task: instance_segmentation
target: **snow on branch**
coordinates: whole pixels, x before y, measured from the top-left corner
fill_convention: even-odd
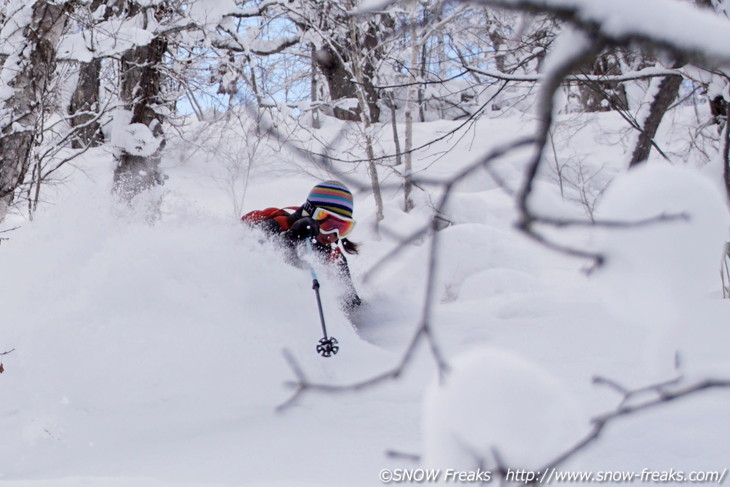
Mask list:
[[[113,57],[135,48],[149,45],[155,38],[168,37],[184,32],[197,31],[207,32],[213,36],[212,46],[238,52],[250,52],[264,56],[278,53],[301,41],[301,36],[297,35],[282,37],[264,42],[242,37],[226,26],[237,19],[263,16],[269,9],[286,4],[277,0],[269,0],[255,7],[240,10],[233,2],[207,2],[195,3],[185,15],[170,23],[146,22],[150,18],[144,11],[129,18],[112,18],[103,20],[91,25],[86,29],[66,36],[62,39],[58,51],[58,58],[62,60],[88,62],[95,58]],[[230,38],[213,34],[217,28]]]
[[[240,8],[232,11],[225,15],[236,18],[249,18],[259,16],[265,13],[268,9],[279,6],[286,6],[291,2],[278,0],[266,0],[255,6],[243,9]]]
[[[730,63],[730,54],[725,47],[730,43],[730,21],[706,10],[694,7],[688,2],[657,0],[643,0],[639,3],[632,0],[613,0],[609,2],[598,0],[478,0],[473,3],[538,14],[550,14],[589,34],[598,42],[606,42],[613,45],[626,45],[637,42],[649,44],[691,57],[693,63],[714,66]]]
[[[220,49],[224,49],[236,52],[250,52],[259,55],[264,56],[276,54],[300,42],[301,37],[297,35],[287,37],[283,37],[265,42],[261,41],[251,43],[250,41],[241,39],[231,31],[229,31],[233,39],[217,39],[212,42],[213,46]]]
[[[623,82],[657,77],[674,76],[683,76],[680,70],[662,69],[652,67],[618,75],[600,75],[578,74],[566,76],[564,82],[568,83],[581,82]],[[465,70],[492,78],[506,81],[540,83],[544,78],[544,74],[528,75],[515,75],[492,70],[485,70],[470,66],[466,66]]]
[[[88,62],[95,58],[110,57],[119,55],[135,47],[148,45],[154,39],[155,35],[150,29],[143,28],[145,14],[139,14],[128,19],[114,18],[102,21],[93,26],[93,36],[86,31],[81,31],[65,36],[61,41],[58,48],[58,60],[72,60],[82,62]]]

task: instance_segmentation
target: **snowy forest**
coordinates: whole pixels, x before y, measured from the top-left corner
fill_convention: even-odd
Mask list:
[[[10,487],[371,486],[390,484],[725,483],[730,459],[730,212],[730,23],[727,0],[0,0],[0,484]],[[354,195],[354,229],[349,237],[361,250],[347,259],[362,304],[353,312],[341,306],[344,284],[322,261],[292,266],[265,234],[240,220],[247,211],[303,205],[312,186],[332,179],[348,186]],[[337,354],[320,357],[316,344],[329,334],[338,340]]]

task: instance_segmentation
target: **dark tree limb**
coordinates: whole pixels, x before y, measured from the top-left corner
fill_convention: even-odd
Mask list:
[[[1,353],[0,354],[0,373],[3,373],[4,371],[4,367],[2,361],[2,357],[15,351],[15,349],[12,349],[5,352]]]
[[[657,91],[650,102],[649,111],[639,136],[630,161],[628,166],[633,167],[647,160],[654,142],[653,140],[656,135],[660,124],[664,116],[676,98],[683,79],[676,76],[663,77],[657,87]],[[680,67],[682,63],[677,61],[674,66],[675,69]]]
[[[636,390],[630,390],[623,388],[623,399],[620,405],[613,411],[600,415],[592,420],[593,426],[589,434],[569,449],[544,466],[541,470],[556,468],[585,449],[599,438],[606,427],[618,420],[641,412],[658,408],[671,402],[690,397],[709,390],[730,388],[730,380],[706,379],[692,384],[681,386],[681,379],[644,387]],[[630,398],[645,394],[652,394],[652,398],[630,405],[625,404]],[[598,383],[605,383],[606,379],[593,379]]]
[[[593,418],[591,430],[573,445],[543,466],[531,472],[536,474],[532,481],[528,481],[523,485],[541,485],[546,477],[553,471],[581,453],[598,440],[606,429],[611,425],[627,417],[643,412],[654,410],[673,402],[696,396],[701,393],[717,390],[730,389],[730,379],[705,379],[693,383],[685,384],[681,377],[636,389],[629,389],[611,380],[595,376],[594,383],[598,385],[606,385],[621,394],[622,399],[618,406],[613,410]],[[505,481],[508,471],[523,470],[511,465],[506,465],[497,452],[493,451],[497,466],[490,466],[497,479]],[[630,400],[639,398],[633,404],[629,404]]]

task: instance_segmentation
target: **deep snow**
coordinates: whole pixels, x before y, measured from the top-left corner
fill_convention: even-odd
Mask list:
[[[366,191],[356,194],[356,240],[363,243],[362,254],[350,260],[356,284],[367,305],[353,326],[338,308],[338,283],[323,272],[322,290],[329,332],[341,342],[340,354],[328,360],[313,352],[321,334],[309,272],[290,266],[232,215],[232,208],[299,205],[323,171],[302,169],[303,162],[282,151],[274,164],[255,164],[250,173],[233,175],[215,154],[170,143],[164,167],[171,179],[158,195],[163,201],[159,219],[150,225],[141,202],[134,210],[110,201],[111,165],[108,153],[98,150],[81,163],[83,170],[53,194],[52,202],[0,246],[1,297],[0,350],[17,349],[3,358],[6,371],[0,378],[0,483],[9,487],[132,486],[375,486],[382,468],[411,468],[419,464],[385,455],[388,450],[424,455],[424,398],[437,370],[425,346],[420,348],[400,380],[353,394],[307,394],[284,412],[275,411],[294,392],[284,384],[295,378],[282,353],[288,350],[312,382],[350,384],[394,367],[420,320],[430,239],[420,239],[364,279],[370,268],[398,244],[390,235],[409,235],[426,224],[438,192],[417,195],[418,209],[408,215],[399,210],[398,177],[383,169],[387,208],[380,240],[373,231],[374,203]],[[490,434],[502,416],[517,428],[526,423],[514,401],[529,402],[537,421],[556,421],[540,398],[557,394],[556,404],[574,403],[575,429],[588,431],[588,417],[613,409],[621,398],[615,391],[590,384],[596,373],[633,388],[674,377],[674,349],[680,347],[687,372],[697,377],[725,373],[730,311],[721,296],[719,275],[707,280],[707,269],[718,268],[728,213],[705,172],[651,167],[629,179],[597,209],[597,216],[643,218],[662,211],[695,213],[699,217],[646,231],[570,231],[572,242],[609,252],[607,268],[586,277],[583,262],[555,254],[525,239],[513,229],[514,201],[483,171],[459,185],[444,215],[454,223],[442,232],[434,326],[441,349],[456,365],[469,361],[457,355],[484,347],[498,351],[486,361],[508,357],[493,378],[471,368],[462,386],[438,405],[427,401],[426,410],[444,411],[425,423],[443,429],[473,427],[481,444],[512,452],[517,461],[549,457],[526,433],[510,435],[510,426]],[[595,445],[575,459],[581,470],[722,469],[728,466],[730,423],[726,420],[728,392],[715,391],[616,422]],[[448,139],[419,158],[418,167],[428,177],[446,177],[478,158],[486,149],[532,129],[528,118],[514,116],[481,120],[466,139]],[[623,151],[609,135],[621,133],[621,121],[603,113],[557,142],[566,160],[576,157],[598,175],[588,183],[596,193],[622,169]],[[566,186],[562,199],[554,171],[544,170],[536,201],[543,211],[581,216],[583,212]],[[519,185],[522,151],[501,160],[493,169],[513,188]],[[417,144],[455,126],[447,121],[418,124]],[[469,401],[467,422],[457,424],[448,401]],[[693,298],[679,302],[673,292],[691,286]],[[324,139],[338,128],[332,122],[321,131]],[[366,182],[364,166],[349,176]],[[247,185],[244,191],[230,192],[232,184]],[[666,317],[679,317],[667,332]],[[565,442],[550,443],[558,455]],[[494,380],[506,391],[495,393]]]

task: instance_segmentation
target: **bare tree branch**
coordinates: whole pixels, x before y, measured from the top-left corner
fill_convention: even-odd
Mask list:
[[[425,328],[422,323],[418,328],[397,366],[383,373],[359,382],[345,385],[339,385],[316,383],[310,382],[294,358],[288,351],[284,351],[285,358],[296,377],[296,381],[287,382],[286,385],[296,390],[289,399],[276,408],[278,412],[283,412],[296,404],[301,397],[308,392],[331,393],[348,393],[361,391],[391,380],[397,379],[402,375],[415,352],[419,343],[424,338]]]
[[[538,128],[536,138],[536,151],[528,165],[526,174],[522,187],[517,196],[520,219],[515,226],[532,239],[554,250],[573,256],[590,259],[597,265],[601,265],[606,258],[601,254],[573,248],[552,242],[536,231],[534,227],[535,217],[529,204],[537,174],[543,160],[543,154],[548,141],[553,121],[554,97],[564,78],[591,59],[604,47],[597,43],[589,43],[565,58],[546,75],[542,85],[538,101]]]
[[[730,388],[730,380],[716,379],[706,379],[692,384],[681,386],[681,378],[670,381],[644,387],[634,390],[630,390],[606,379],[594,379],[594,382],[601,384],[611,384],[614,389],[621,391],[624,397],[621,403],[615,410],[599,416],[593,419],[593,428],[582,440],[540,469],[541,471],[556,468],[585,449],[599,438],[605,428],[616,421],[639,412],[655,409],[668,403],[687,398],[709,390]],[[652,398],[630,405],[626,405],[627,399],[644,394],[651,394]],[[537,480],[531,484],[538,484]],[[673,390],[669,388],[676,386]]]
[[[601,75],[575,74],[565,77],[563,83],[604,82],[621,82],[644,79],[648,79],[656,77],[676,76],[683,77],[681,70],[671,69],[645,68],[644,69],[629,73],[625,73],[620,75]],[[484,70],[471,66],[465,66],[468,71],[477,73],[488,77],[505,81],[538,83],[545,79],[545,74],[527,75],[515,75],[492,70]]]
[[[638,220],[628,221],[606,220],[597,220],[593,221],[587,220],[582,220],[566,219],[543,216],[533,215],[533,223],[549,225],[557,228],[576,227],[588,227],[623,228],[632,228],[641,227],[678,221],[689,221],[690,217],[687,213],[671,214],[663,213],[654,217],[645,218]]]
[[[672,53],[688,56],[693,64],[709,69],[730,63],[730,54],[723,48],[725,41],[730,42],[730,32],[726,20],[690,5],[679,3],[671,5],[677,15],[666,16],[667,23],[661,26],[661,32],[633,14],[635,3],[631,0],[612,0],[611,12],[626,12],[620,30],[606,21],[606,10],[588,8],[585,3],[559,0],[552,1],[538,0],[477,0],[473,3],[535,14],[546,14],[568,23],[589,35],[598,42],[618,46],[628,46],[638,43],[657,47]],[[709,32],[715,32],[718,37],[711,40],[696,38],[691,39],[671,33],[683,32],[689,23]],[[660,0],[643,0],[643,8],[653,8],[648,4],[653,4],[658,11],[668,6]]]
[[[1,353],[0,354],[0,374],[4,372],[4,367],[2,361],[2,357],[15,351],[15,349],[11,349],[11,350]]]

